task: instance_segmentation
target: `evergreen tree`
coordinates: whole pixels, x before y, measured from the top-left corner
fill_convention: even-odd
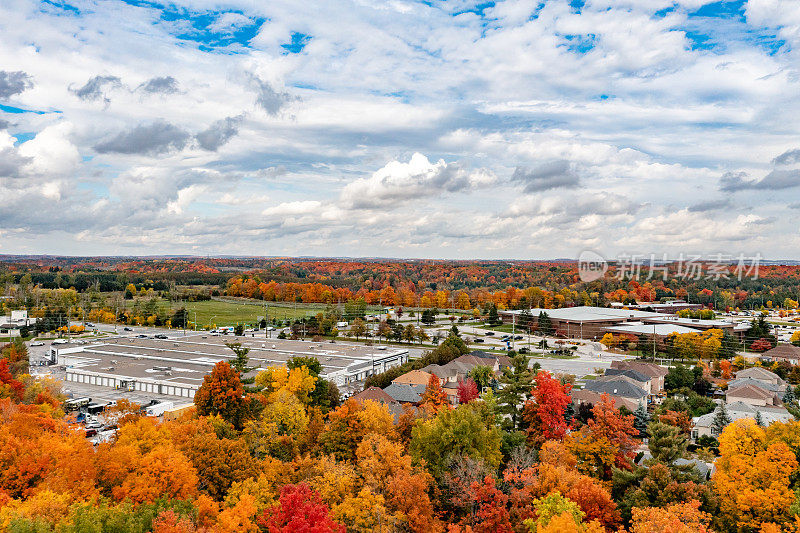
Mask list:
[[[637,408],[634,412],[634,426],[639,432],[639,438],[644,438],[647,434],[647,430],[650,417],[644,405],[640,402]]]
[[[547,313],[543,311],[541,311],[538,317],[538,328],[539,332],[543,335],[551,335],[554,333],[554,329],[552,325],[552,321]]]
[[[234,343],[226,343],[225,345],[233,351],[236,357],[230,364],[232,368],[239,372],[240,376],[241,376],[253,369],[247,366],[249,361],[248,354],[250,349],[246,347],[242,347],[241,343],[236,342]]]
[[[783,395],[782,402],[785,404],[794,404],[796,400],[794,389],[791,385],[787,385],[785,394]]]
[[[761,427],[765,427],[765,424],[760,411],[757,411],[756,414],[755,420],[757,425]]]
[[[503,373],[500,379],[501,389],[497,392],[497,396],[500,412],[511,416],[511,420],[504,422],[510,431],[519,429],[519,424],[522,420],[521,413],[524,403],[531,393],[534,374],[528,367],[530,359],[524,354],[517,354],[512,360],[512,366],[503,369]]]
[[[647,428],[647,435],[649,436],[648,447],[654,460],[669,465],[685,455],[688,443],[686,435],[677,427],[659,422],[651,422]]]
[[[732,420],[729,415],[727,411],[724,403],[721,403],[716,412],[712,424],[712,430],[716,436],[720,435],[725,427],[732,422]]]

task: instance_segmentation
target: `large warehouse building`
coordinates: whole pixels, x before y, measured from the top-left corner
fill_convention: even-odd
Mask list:
[[[634,309],[580,306],[567,308],[549,309],[534,308],[527,311],[535,322],[541,312],[546,313],[557,335],[569,338],[598,339],[608,332],[615,333],[629,333],[649,335],[654,334],[658,337],[664,337],[672,332],[681,333],[698,332],[714,328],[738,335],[742,334],[748,327],[723,320],[708,320],[683,318],[658,312],[643,311]],[[522,310],[499,311],[500,316],[504,322],[520,324],[520,317]]]
[[[313,356],[319,360],[323,369],[321,376],[343,387],[362,380],[371,375],[408,361],[408,350],[394,347],[355,344],[271,339],[258,339],[250,337],[217,337],[198,334],[170,339],[134,338],[116,338],[74,347],[54,346],[51,350],[52,362],[66,368],[66,381],[81,383],[121,390],[136,391],[188,398],[193,398],[203,379],[218,361],[231,361],[235,356],[225,342],[238,342],[249,349],[249,366],[254,368],[251,375],[270,366],[284,366],[287,360],[295,356]]]

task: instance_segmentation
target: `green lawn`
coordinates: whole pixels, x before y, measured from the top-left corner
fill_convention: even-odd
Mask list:
[[[222,301],[216,300],[193,302],[173,302],[171,306],[169,301],[161,299],[158,306],[162,308],[168,308],[172,311],[184,306],[189,313],[189,320],[195,322],[195,317],[200,327],[212,324],[219,326],[231,326],[239,323],[254,324],[258,317],[265,316],[264,302],[243,300],[239,301]],[[299,318],[316,314],[324,311],[325,305],[299,304],[295,307],[293,304],[273,302],[267,302],[269,319],[276,318],[280,320]],[[129,300],[127,305],[132,305]]]

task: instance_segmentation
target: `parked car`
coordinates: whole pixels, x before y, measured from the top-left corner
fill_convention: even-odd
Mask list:
[[[473,342],[477,343],[481,343],[485,342],[483,338],[475,338]]]
[[[487,336],[493,336],[496,334],[492,331],[488,331],[484,334]]]
[[[44,346],[44,342],[40,341],[34,341],[30,343],[30,346]]]
[[[123,328],[124,331],[133,331],[132,328],[126,326],[126,327]]]
[[[145,334],[139,334],[135,336],[138,338],[145,338],[149,337]]]
[[[523,340],[523,336],[521,335],[516,335],[514,338],[514,340]]]
[[[154,335],[155,340],[156,339],[160,339],[165,340],[169,338],[166,335],[162,334],[158,334]]]

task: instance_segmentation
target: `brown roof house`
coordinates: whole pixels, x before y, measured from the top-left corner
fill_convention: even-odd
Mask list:
[[[651,394],[658,394],[664,391],[664,380],[668,372],[667,368],[656,364],[640,360],[621,360],[611,362],[611,368],[616,369],[631,369],[650,377],[651,381]]]
[[[791,344],[781,343],[783,344],[778,344],[773,348],[762,353],[760,357],[762,361],[773,362],[787,362],[794,365],[800,363],[800,347]]]
[[[727,391],[726,398],[726,403],[741,402],[751,406],[775,406],[781,404],[775,393],[753,384],[746,384]]]

